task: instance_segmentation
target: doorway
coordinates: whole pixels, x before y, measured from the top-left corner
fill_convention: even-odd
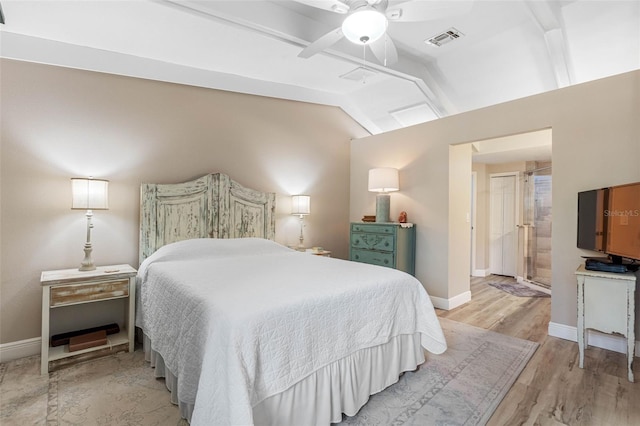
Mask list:
[[[516,278],[518,282],[533,286],[542,291],[550,291],[551,282],[551,172],[552,130],[550,128],[525,133],[472,142],[472,174],[476,176],[471,182],[472,242],[472,277],[485,277],[493,273],[505,274]],[[491,221],[498,219],[491,214],[491,176],[516,176],[516,185],[514,220],[511,234],[504,228],[500,231],[491,232]],[[491,248],[492,240],[512,239],[515,246],[512,252],[513,262],[500,248],[497,262],[494,250],[498,253],[498,248]],[[504,269],[495,263],[505,262],[516,269]],[[497,236],[505,234],[505,238]]]

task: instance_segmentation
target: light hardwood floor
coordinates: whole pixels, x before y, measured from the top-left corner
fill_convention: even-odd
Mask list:
[[[547,331],[550,318],[551,298],[533,298],[513,296],[486,284],[491,281],[515,281],[507,277],[491,276],[486,278],[471,278],[472,302],[450,311],[437,310],[439,316],[511,336],[538,342],[540,346],[518,379],[495,412],[488,425],[592,425],[605,426],[640,425],[640,383],[627,382],[626,355],[597,348],[589,347],[585,352],[585,369],[578,368],[578,343],[548,336]],[[640,377],[640,361],[636,356],[634,370],[636,378]]]

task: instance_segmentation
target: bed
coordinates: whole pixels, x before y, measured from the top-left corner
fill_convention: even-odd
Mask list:
[[[446,350],[446,342],[428,295],[416,278],[394,269],[305,254],[275,243],[275,195],[245,188],[224,174],[212,174],[181,184],[142,184],[141,193],[140,269],[138,273],[136,326],[143,331],[145,355],[159,377],[165,377],[172,401],[180,407],[181,415],[195,425],[325,425],[341,421],[342,413],[354,416],[372,395],[395,383],[403,372],[413,370],[425,361],[425,349],[436,354]]]

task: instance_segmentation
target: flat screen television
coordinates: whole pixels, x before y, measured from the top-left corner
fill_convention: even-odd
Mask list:
[[[613,264],[633,264],[640,261],[640,182],[635,183],[592,190],[578,193],[578,224],[577,247],[582,249],[602,252],[608,255]]]

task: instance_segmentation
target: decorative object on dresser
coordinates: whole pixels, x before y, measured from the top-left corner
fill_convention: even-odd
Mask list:
[[[86,210],[87,224],[87,231],[86,242],[84,246],[85,256],[79,269],[81,271],[90,271],[96,269],[91,256],[92,251],[91,236],[93,210],[104,210],[108,209],[108,180],[88,178],[71,178],[72,188],[72,209],[82,210]]]
[[[407,223],[407,213],[404,211],[402,211],[399,216],[398,221],[400,223]]]
[[[362,219],[363,222],[375,222],[376,220],[376,216],[374,215],[364,215]]]
[[[403,224],[391,223],[351,223],[350,230],[350,260],[398,269],[413,275],[415,274],[415,225],[410,223]]]
[[[122,351],[134,351],[135,292],[135,278],[137,270],[128,265],[118,265],[97,267],[94,271],[80,271],[76,269],[45,271],[41,274],[42,297],[41,374],[46,374],[51,370],[78,362]],[[60,327],[56,320],[57,314],[79,305],[109,301],[121,299],[124,306],[120,313],[124,312],[124,318],[121,319],[123,327],[113,324],[98,327],[86,328],[78,332],[66,332],[52,335],[51,330]],[[95,333],[104,333],[106,340],[103,344],[94,343],[99,339]],[[74,338],[88,335],[90,344],[85,341],[75,342]],[[83,316],[83,320],[91,326],[92,319]],[[121,331],[107,336],[115,327]],[[62,338],[69,340],[63,345],[58,344]],[[80,344],[73,347],[74,343]]]
[[[291,214],[299,216],[300,222],[299,248],[302,249],[304,248],[304,237],[303,233],[304,221],[304,216],[309,215],[310,213],[310,196],[306,195],[293,195],[292,198],[292,210]]]
[[[379,192],[376,196],[376,222],[385,223],[390,221],[390,197],[389,192],[395,191],[399,191],[399,185],[398,170],[393,168],[377,168],[369,170],[368,185],[368,190],[371,192]]]
[[[579,367],[584,368],[584,351],[588,344],[588,337],[587,330],[592,329],[603,333],[618,334],[626,337],[627,343],[628,381],[634,382],[633,363],[635,348],[635,299],[636,277],[635,273],[617,273],[587,270],[582,264],[575,272],[578,286],[578,303],[577,336],[579,351]]]

